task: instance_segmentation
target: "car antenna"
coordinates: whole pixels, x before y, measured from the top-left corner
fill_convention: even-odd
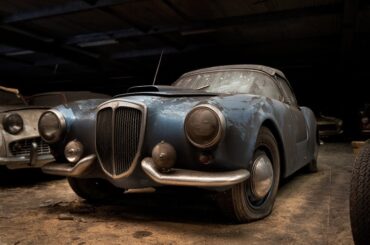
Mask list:
[[[160,57],[158,63],[155,74],[152,85],[155,85],[156,80],[158,73],[160,67],[163,54],[163,51],[165,50],[162,49]]]

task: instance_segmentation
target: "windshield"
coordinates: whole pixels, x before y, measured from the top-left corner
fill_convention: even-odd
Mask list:
[[[66,100],[63,94],[54,93],[52,94],[43,94],[31,96],[28,101],[30,105],[39,106],[48,106],[53,107],[62,104],[64,104]]]
[[[282,97],[280,91],[272,78],[261,72],[244,70],[232,70],[230,71],[218,71],[194,74],[188,75],[180,78],[172,85],[174,86],[183,88],[196,89],[208,92],[219,93],[226,93],[230,94],[243,93],[258,95],[262,95],[274,99],[280,100]]]
[[[0,106],[7,105],[25,105],[25,104],[22,99],[17,96],[16,94],[9,92],[1,90],[0,91]]]

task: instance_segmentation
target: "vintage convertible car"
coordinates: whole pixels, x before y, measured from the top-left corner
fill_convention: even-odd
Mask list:
[[[217,196],[223,210],[236,221],[247,222],[266,217],[272,210],[280,179],[290,175],[305,166],[312,171],[317,171],[316,161],[318,149],[317,128],[314,114],[309,108],[299,106],[287,80],[282,72],[272,68],[256,65],[234,65],[201,69],[183,75],[170,86],[151,86],[133,87],[127,92],[101,104],[95,100],[90,100],[59,106],[44,113],[39,120],[39,131],[44,140],[52,145],[57,162],[45,165],[42,169],[45,173],[67,176],[71,187],[81,197],[90,200],[98,200],[123,193],[122,189],[169,186],[184,186],[197,187],[218,192]]]
[[[38,120],[42,113],[54,106],[82,99],[97,98],[111,98],[107,95],[81,91],[77,92],[57,92],[37,94],[27,98],[21,95],[17,89],[2,87],[0,85],[0,165],[4,165],[11,169],[24,168],[36,168],[55,160],[51,152],[49,145],[40,138],[37,128]]]
[[[352,175],[351,179],[350,194],[350,216],[352,232],[355,244],[357,245],[368,244],[369,242],[370,218],[369,207],[370,209],[370,140],[368,140],[354,161]]]

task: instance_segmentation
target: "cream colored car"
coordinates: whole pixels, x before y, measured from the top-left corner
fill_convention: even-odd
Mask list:
[[[104,94],[85,91],[71,91],[51,92],[38,94],[25,98],[21,95],[17,89],[9,88],[0,86],[0,165],[5,165],[11,169],[36,167],[40,167],[47,163],[54,161],[54,157],[51,154],[49,145],[41,139],[38,130],[38,122],[41,114],[51,107],[83,99],[102,98],[108,99],[112,97]]]
[[[17,89],[9,88],[0,86],[0,165],[5,165],[9,168],[13,169],[16,168],[39,167],[46,163],[54,161],[54,158],[51,154],[49,145],[44,142],[40,137],[37,128],[38,120],[42,113],[48,109],[48,107],[40,106],[30,106],[19,92]]]

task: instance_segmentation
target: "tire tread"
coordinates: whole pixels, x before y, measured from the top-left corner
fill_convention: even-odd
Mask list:
[[[350,192],[350,215],[353,238],[354,238],[355,244],[368,244],[369,240],[370,224],[370,216],[369,212],[370,204],[370,144],[366,144],[355,159],[353,167],[352,174]]]

